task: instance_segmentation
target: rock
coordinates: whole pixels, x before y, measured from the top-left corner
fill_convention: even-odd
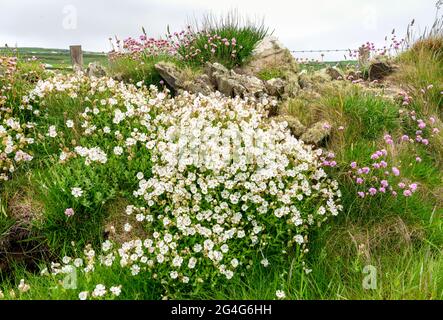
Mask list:
[[[257,97],[262,96],[266,91],[265,83],[261,80],[254,76],[239,75],[234,72],[235,71],[231,71],[231,75],[232,75],[234,79],[238,79],[241,83],[238,83],[244,86],[246,92],[251,95]]]
[[[265,87],[268,94],[274,96],[281,96],[284,94],[286,85],[285,81],[284,81],[280,78],[273,78],[271,79],[266,81],[265,83]]]
[[[332,80],[342,80],[344,79],[344,75],[343,74],[338,68],[334,67],[329,67],[327,68],[326,69],[326,73],[330,76]]]
[[[183,84],[185,80],[183,75],[181,71],[173,64],[168,62],[161,61],[154,66],[160,75],[166,82],[170,87],[176,91],[180,89],[183,89]]]
[[[293,116],[287,115],[278,115],[280,116],[272,117],[271,120],[272,120],[280,122],[286,121],[288,123],[288,127],[290,130],[292,135],[296,136],[294,137],[299,137],[306,131],[306,127],[300,122],[298,118]]]
[[[212,64],[208,62],[205,67],[205,72],[208,78],[216,90],[229,97],[242,96],[240,97],[251,96],[259,97],[264,94],[266,90],[264,82],[254,76],[238,74],[233,70],[229,70],[217,62]]]
[[[86,74],[90,77],[94,77],[98,78],[106,76],[106,72],[104,68],[99,64],[95,62],[90,62],[86,70]]]
[[[368,72],[370,82],[371,81],[376,80],[380,80],[387,76],[393,72],[393,68],[388,62],[380,61],[375,61],[370,64]]]
[[[154,66],[164,80],[174,91],[178,92],[183,91],[187,91],[191,93],[201,93],[207,95],[214,91],[214,87],[211,82],[210,78],[205,74],[200,75],[195,78],[185,74],[185,72],[181,71],[178,67],[171,63],[162,61],[158,63]]]
[[[297,64],[295,59],[287,48],[283,46],[275,36],[267,36],[258,43],[252,53],[252,55],[250,60],[243,69],[246,73],[256,75],[265,69],[280,68],[281,70],[297,72]]]
[[[209,78],[215,86],[217,82],[216,75],[224,75],[229,74],[229,70],[225,67],[219,63],[214,63],[206,62],[205,68],[204,72]]]
[[[298,82],[300,86],[300,88],[310,90],[315,89],[319,87],[319,85],[329,82],[332,80],[331,76],[327,73],[326,68],[313,72],[315,73],[308,73],[304,70],[299,74],[298,78]]]
[[[217,85],[217,90],[221,93],[228,97],[243,96],[246,90],[239,82],[239,81],[229,77],[228,75],[217,75],[216,81]]]
[[[189,80],[184,82],[183,85],[184,90],[185,90],[192,93],[201,93],[205,95],[207,95],[214,91],[214,87],[208,75],[204,74],[202,74],[195,79],[193,80]]]
[[[266,94],[275,95],[280,96],[286,90],[285,83],[282,79],[273,79],[266,83],[253,75],[241,74],[236,73],[234,70],[230,70],[218,63],[211,63],[207,62],[204,69],[204,74],[194,77],[187,75],[172,63],[164,62],[159,62],[154,66],[160,75],[173,90],[177,92],[183,90],[192,93],[201,93],[206,95],[217,90],[224,95],[228,97],[232,97],[239,96],[243,98],[248,96],[253,97],[261,97]]]
[[[301,135],[300,139],[309,144],[313,144],[318,146],[328,138],[331,132],[331,126],[328,122],[324,121],[320,121],[316,123],[311,127],[302,135]]]

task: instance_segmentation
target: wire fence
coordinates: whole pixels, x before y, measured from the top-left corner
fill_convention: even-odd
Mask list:
[[[325,49],[321,50],[291,50],[292,53],[314,53],[331,52],[349,52],[353,50],[351,49]]]

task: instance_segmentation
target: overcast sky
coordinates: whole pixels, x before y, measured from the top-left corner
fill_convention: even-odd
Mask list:
[[[182,29],[190,18],[199,17],[208,12],[219,14],[234,9],[252,18],[263,17],[266,23],[286,46],[293,50],[320,49],[341,49],[354,48],[369,40],[381,45],[385,43],[383,38],[396,28],[398,36],[403,36],[408,23],[415,17],[418,27],[422,28],[432,24],[435,16],[435,0],[263,0],[94,0],[0,0],[0,46],[6,43],[11,46],[58,48],[67,48],[72,44],[81,44],[85,50],[106,51],[110,49],[108,38],[115,35],[121,38],[139,35],[143,25],[149,35],[160,36],[164,34],[168,23],[172,31]]]

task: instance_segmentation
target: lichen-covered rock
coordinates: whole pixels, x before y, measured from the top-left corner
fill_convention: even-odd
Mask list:
[[[326,73],[330,76],[332,80],[343,80],[344,78],[344,76],[342,72],[338,68],[334,67],[329,67],[327,68],[326,69]]]
[[[326,69],[322,69],[311,73],[309,73],[304,70],[299,74],[298,78],[298,82],[300,86],[300,88],[310,90],[314,90],[318,88],[319,86],[332,80],[331,76],[326,72]]]
[[[221,64],[219,63],[214,63],[206,62],[204,73],[207,75],[215,87],[217,84],[217,75],[224,75],[229,74],[229,70]]]
[[[161,61],[154,66],[157,71],[170,87],[175,90],[184,89],[183,84],[186,80],[186,78],[185,80],[183,74],[174,64],[167,62]]]
[[[215,90],[213,85],[208,75],[204,74],[203,74],[192,80],[188,80],[183,83],[183,90],[185,90],[192,93],[201,93],[205,95],[209,94]]]
[[[233,70],[229,70],[220,64],[218,63],[206,63],[205,72],[216,90],[229,97],[239,96],[243,97],[248,95],[258,97],[266,92],[265,84],[261,80],[254,76],[239,74]]]
[[[246,90],[239,82],[237,78],[237,80],[232,78],[228,75],[222,74],[217,74],[216,77],[217,90],[226,96],[231,97],[238,96],[242,96],[245,94]]]
[[[90,62],[86,70],[86,74],[90,77],[96,77],[98,78],[106,76],[106,71],[103,66],[102,66],[98,63],[94,62]]]
[[[285,81],[280,78],[274,78],[267,80],[265,83],[266,90],[269,95],[276,96],[281,96],[284,94],[286,85],[287,85]]]
[[[326,121],[320,121],[316,123],[305,132],[300,138],[303,141],[309,144],[313,144],[318,146],[322,144],[329,136],[331,132],[331,125]]]
[[[368,73],[370,82],[371,81],[376,80],[380,80],[392,73],[394,69],[393,68],[390,63],[389,63],[385,61],[372,61],[369,67]]]
[[[266,69],[278,68],[295,72],[297,72],[297,65],[296,61],[289,50],[281,44],[279,40],[274,36],[267,36],[258,43],[252,53],[251,59],[246,66],[241,68],[247,73],[256,75]]]
[[[279,122],[284,122],[284,121],[288,123],[288,127],[290,130],[292,135],[296,137],[300,137],[306,131],[306,127],[300,122],[298,118],[293,116],[287,115],[280,115],[272,118],[270,119]]]

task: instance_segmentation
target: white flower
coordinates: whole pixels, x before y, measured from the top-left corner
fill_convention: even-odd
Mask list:
[[[112,243],[108,240],[106,240],[106,241],[102,243],[102,249],[104,252],[108,252],[112,247]]]
[[[261,264],[265,267],[268,267],[269,263],[268,259],[265,258],[261,260]]]
[[[88,292],[87,291],[84,291],[80,292],[78,296],[80,300],[86,300],[88,296]]]
[[[119,286],[114,286],[110,287],[110,289],[111,293],[115,296],[119,296],[121,293],[121,285]]]
[[[92,296],[95,297],[101,297],[105,295],[106,293],[106,287],[102,284],[97,284],[95,288],[92,293]]]
[[[82,266],[83,264],[83,260],[81,258],[78,258],[74,259],[73,263],[76,268],[77,266],[77,268]]]
[[[30,286],[29,285],[25,283],[24,279],[22,279],[21,278],[20,283],[18,286],[19,291],[23,293],[24,293],[30,290]]]
[[[74,125],[74,124],[73,120],[68,120],[66,121],[66,125],[68,128],[72,128]]]
[[[64,256],[62,259],[62,261],[65,265],[66,264],[70,263],[71,259],[72,258],[68,256]]]
[[[142,172],[138,172],[136,176],[138,180],[139,180],[143,179],[144,175]]]
[[[83,193],[82,189],[78,187],[75,187],[71,189],[71,194],[76,198],[80,197],[84,194]]]
[[[279,299],[285,299],[286,297],[286,296],[285,292],[281,290],[277,290],[276,293],[276,297]]]
[[[124,227],[124,231],[126,232],[130,232],[132,230],[132,226],[128,223],[125,223]]]
[[[300,244],[304,243],[304,239],[302,235],[298,235],[294,236],[294,241],[299,244]]]
[[[117,147],[114,147],[113,152],[115,155],[121,155],[123,152],[123,148],[119,146],[115,146]]]
[[[48,133],[47,135],[52,138],[56,137],[57,136],[56,127],[57,126],[51,125],[49,128]]]

